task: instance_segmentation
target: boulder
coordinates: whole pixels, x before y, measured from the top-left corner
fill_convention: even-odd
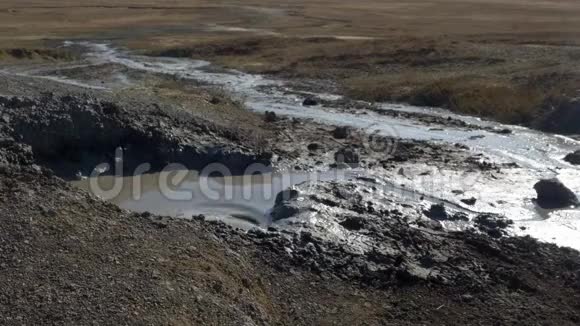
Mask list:
[[[315,99],[311,97],[305,98],[302,104],[304,106],[314,106],[318,105],[318,101]]]
[[[580,150],[576,151],[576,152],[568,154],[564,159],[566,161],[574,165],[580,165]]]
[[[343,127],[337,127],[333,130],[332,134],[335,139],[347,139],[350,134],[350,128],[345,126],[341,126]]]
[[[564,208],[572,206],[577,206],[580,204],[576,195],[568,188],[557,179],[549,179],[545,180],[541,180],[533,186],[538,195],[537,200],[538,205],[543,208],[549,209]]]

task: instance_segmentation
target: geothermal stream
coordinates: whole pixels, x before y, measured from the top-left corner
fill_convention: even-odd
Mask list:
[[[83,42],[64,45],[86,48],[86,67],[112,64],[127,69],[158,74],[166,74],[222,87],[234,95],[244,99],[249,109],[259,112],[272,111],[284,116],[311,119],[319,123],[358,128],[367,132],[407,139],[423,140],[467,145],[474,153],[481,153],[496,163],[516,163],[522,168],[506,169],[497,178],[479,174],[475,172],[468,175],[463,171],[434,169],[426,165],[401,163],[402,173],[375,176],[405,189],[425,195],[434,201],[440,200],[461,211],[500,213],[515,221],[513,233],[519,235],[530,235],[541,240],[580,249],[580,210],[570,209],[548,211],[539,209],[532,200],[537,196],[532,186],[541,178],[557,177],[576,193],[580,193],[579,169],[562,160],[565,155],[580,148],[580,142],[566,137],[548,134],[516,126],[508,126],[472,117],[457,115],[441,109],[420,108],[405,105],[383,104],[384,109],[412,112],[460,119],[470,124],[501,129],[509,128],[514,132],[508,135],[482,130],[472,130],[447,126],[442,129],[435,129],[416,120],[386,116],[365,110],[365,114],[349,113],[329,107],[302,107],[304,96],[292,91],[282,82],[236,71],[216,71],[208,62],[187,59],[151,57],[134,55],[113,48],[108,45]],[[229,202],[218,201],[207,203],[192,201],[166,209],[163,198],[154,187],[144,187],[143,200],[135,201],[126,196],[119,197],[116,203],[125,208],[136,210],[148,210],[154,213],[187,217],[195,214],[227,212],[231,215],[240,217],[233,225],[244,227],[254,224],[268,225],[267,211],[273,204],[274,198],[260,199],[252,203],[255,209],[232,212],[227,206],[243,203],[244,199],[237,193],[249,187],[271,183],[274,192],[306,180],[304,176],[280,174],[268,176],[268,181],[260,180],[249,186],[234,179],[213,180],[214,189],[232,189],[234,195]],[[96,81],[78,81],[37,70],[17,73],[90,88],[108,88]],[[475,206],[465,206],[454,193],[463,192],[463,197],[474,197],[478,200]],[[195,188],[194,193],[199,193],[199,177],[193,177],[184,183],[190,189]],[[332,100],[341,97],[328,94],[316,94],[317,97]],[[128,83],[127,77],[118,76],[124,85]],[[418,177],[427,170],[431,172],[428,177]],[[407,201],[418,201],[413,196],[409,196]],[[399,194],[405,198],[407,192],[403,191]],[[364,174],[379,172],[357,171]],[[332,179],[327,175],[319,179]],[[278,182],[286,177],[287,182]]]

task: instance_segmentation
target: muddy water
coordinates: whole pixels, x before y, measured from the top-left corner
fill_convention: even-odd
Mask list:
[[[547,212],[537,210],[532,200],[535,196],[532,185],[541,178],[559,177],[576,192],[580,193],[579,169],[561,160],[565,155],[580,148],[580,142],[566,137],[550,135],[520,127],[504,125],[471,117],[456,115],[442,109],[428,109],[403,105],[383,104],[384,109],[423,113],[460,119],[472,124],[514,130],[513,134],[503,135],[487,131],[448,127],[436,129],[411,119],[389,117],[371,112],[363,114],[346,113],[337,108],[327,107],[305,107],[301,105],[304,96],[292,94],[283,82],[236,71],[215,70],[208,62],[185,59],[144,57],[117,50],[106,44],[82,43],[70,43],[66,45],[85,48],[87,63],[92,65],[113,64],[128,69],[173,76],[219,86],[244,99],[249,108],[258,112],[271,111],[287,116],[312,119],[320,123],[350,126],[385,135],[409,139],[425,140],[467,145],[475,152],[484,154],[496,162],[516,162],[522,168],[506,170],[495,178],[483,177],[470,184],[440,183],[437,188],[429,188],[405,178],[399,181],[421,192],[428,193],[445,201],[459,201],[452,191],[460,190],[479,199],[474,209],[502,213],[517,221],[516,230],[517,234],[528,234],[543,240],[580,248],[580,212],[571,210]],[[330,94],[318,94],[328,98],[337,98]],[[390,176],[395,180],[401,176]]]
[[[131,177],[101,176],[74,182],[74,185],[125,209],[138,212],[150,212],[154,214],[188,219],[203,214],[207,220],[221,220],[235,227],[246,229],[257,227],[266,228],[270,223],[269,210],[273,207],[277,194],[284,189],[309,181],[318,181],[341,180],[355,177],[356,173],[352,171],[335,170],[322,173],[270,173],[255,175],[216,177],[201,176],[195,171],[165,171],[160,173],[139,175]]]

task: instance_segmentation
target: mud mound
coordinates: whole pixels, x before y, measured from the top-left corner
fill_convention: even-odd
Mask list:
[[[580,165],[580,150],[576,151],[576,152],[568,154],[564,159],[566,161],[574,165]]]
[[[80,171],[83,175],[90,174],[95,167],[102,163],[115,164],[115,151],[119,148],[123,150],[123,174],[131,174],[138,165],[149,162],[152,171],[158,171],[173,163],[178,163],[189,169],[200,169],[211,163],[223,163],[234,173],[240,173],[249,165],[256,162],[268,165],[267,154],[259,154],[241,144],[235,133],[218,128],[211,123],[191,118],[175,117],[157,107],[149,108],[133,108],[129,111],[111,102],[101,101],[88,97],[75,97],[71,96],[57,97],[48,95],[41,98],[0,97],[0,108],[3,118],[5,134],[31,147],[34,157],[38,162],[51,168],[58,174],[65,177],[72,177]]]
[[[473,224],[457,219],[458,225],[462,225],[466,232],[452,232],[444,231],[440,222],[426,218],[419,203],[401,199],[398,195],[382,192],[380,180],[370,183],[347,179],[344,181],[303,184],[292,190],[293,196],[279,196],[286,199],[278,201],[273,211],[279,217],[283,211],[285,219],[278,219],[274,226],[274,233],[256,235],[260,242],[267,243],[280,252],[286,253],[292,262],[299,266],[306,266],[317,272],[330,274],[342,279],[355,279],[374,286],[383,287],[421,283],[429,283],[447,286],[466,286],[475,291],[482,291],[491,286],[533,293],[552,290],[547,286],[555,275],[578,285],[578,280],[559,267],[548,266],[541,261],[552,255],[565,256],[579,264],[580,258],[575,251],[561,251],[555,246],[540,244],[530,238],[504,238],[512,222],[502,217],[490,214],[476,214],[471,217]],[[538,264],[534,271],[521,271],[519,267],[524,261],[530,262],[531,255],[526,249],[531,246],[537,249],[533,264]],[[574,265],[574,273],[580,272],[580,265]],[[501,272],[497,266],[503,266]]]
[[[205,222],[201,217],[188,221],[146,214],[132,214],[78,191],[39,165],[78,168],[98,159],[114,160],[108,156],[115,147],[123,147],[130,163],[147,159],[160,165],[170,160],[196,167],[200,162],[223,161],[235,168],[265,157],[245,144],[238,134],[186,115],[178,117],[158,107],[125,107],[87,97],[50,97],[38,98],[0,98],[0,317],[0,324],[202,324],[259,325],[280,324],[309,325],[325,323],[363,324],[469,324],[476,320],[483,324],[536,324],[546,321],[567,325],[580,322],[580,259],[578,252],[540,243],[528,238],[505,238],[510,223],[498,216],[465,216],[456,223],[465,223],[465,232],[446,232],[439,221],[428,219],[423,212],[430,206],[408,200],[393,192],[379,190],[387,180],[371,178],[303,184],[278,196],[274,210],[287,209],[268,230],[258,230],[246,234],[219,223]],[[320,133],[332,138],[329,128]],[[437,147],[432,155],[444,153]],[[473,226],[464,219],[477,220]],[[445,208],[454,217],[453,208]]]
[[[74,55],[67,51],[56,49],[37,49],[15,48],[10,49],[0,49],[0,59],[6,58],[17,59],[32,59],[55,60],[70,60],[74,59]]]
[[[574,99],[563,97],[553,97],[546,100],[543,106],[546,113],[541,117],[537,123],[537,127],[541,130],[545,131],[566,134],[580,134],[580,99]]]

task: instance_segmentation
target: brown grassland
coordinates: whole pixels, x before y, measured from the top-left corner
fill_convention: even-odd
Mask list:
[[[440,0],[407,1],[377,0],[354,1],[334,0],[295,1],[283,3],[272,0],[225,1],[185,0],[161,1],[98,0],[84,1],[30,0],[26,1],[7,0],[0,5],[0,57],[10,57],[13,50],[42,54],[51,42],[72,38],[106,39],[149,53],[209,59],[222,65],[259,73],[273,74],[287,78],[311,78],[335,81],[340,91],[355,98],[373,101],[401,101],[421,105],[444,106],[456,111],[490,117],[509,123],[534,124],[548,109],[577,96],[580,84],[580,3],[573,0],[546,1],[542,0],[493,1],[473,0],[458,1]],[[53,58],[61,55],[44,53],[41,57]]]

